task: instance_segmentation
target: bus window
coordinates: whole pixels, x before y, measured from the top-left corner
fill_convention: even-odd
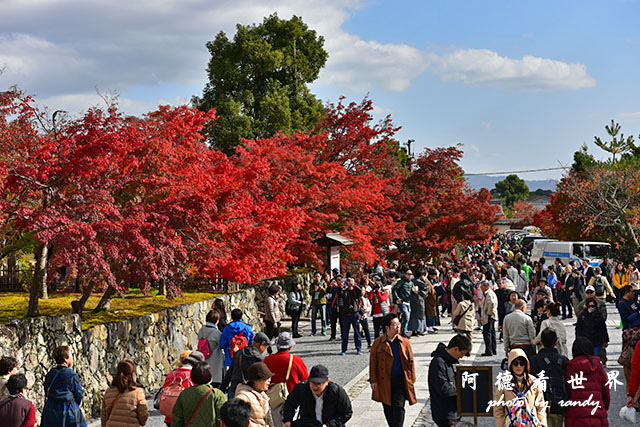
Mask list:
[[[603,244],[586,244],[585,247],[586,256],[590,258],[595,258],[602,259],[606,254],[608,257],[610,250],[610,246]]]
[[[584,252],[584,248],[582,244],[573,244],[573,255],[581,259],[582,259],[585,257]]]

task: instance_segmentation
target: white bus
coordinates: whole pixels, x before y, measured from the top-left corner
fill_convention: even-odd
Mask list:
[[[596,266],[600,264],[605,255],[610,256],[611,246],[609,243],[601,242],[579,241],[535,241],[531,254],[531,261],[538,261],[543,256],[549,265],[558,257],[565,266],[570,260],[577,260],[580,264],[583,259],[588,259],[591,266]]]

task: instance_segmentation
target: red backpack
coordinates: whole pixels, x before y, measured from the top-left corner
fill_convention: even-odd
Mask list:
[[[180,378],[175,374],[173,382],[163,389],[160,397],[159,408],[161,414],[171,418],[173,408],[178,397],[183,390],[193,384],[190,379],[190,377]]]
[[[243,335],[243,331],[233,335],[229,345],[229,349],[230,357],[233,359],[236,353],[248,345],[248,339]]]

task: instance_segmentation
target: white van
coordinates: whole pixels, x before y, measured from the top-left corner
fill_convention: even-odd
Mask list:
[[[549,265],[558,257],[565,266],[570,260],[577,260],[580,264],[582,259],[588,259],[592,266],[598,266],[602,261],[604,255],[610,256],[611,246],[609,243],[601,242],[577,241],[535,241],[531,254],[531,261],[538,261],[543,256]]]

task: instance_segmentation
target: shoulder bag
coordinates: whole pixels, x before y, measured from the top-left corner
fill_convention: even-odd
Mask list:
[[[121,393],[119,393],[112,404],[107,421],[109,420],[113,412],[113,410],[117,402],[121,396],[122,395],[122,391]]]
[[[287,382],[289,378],[291,372],[293,359],[293,355],[290,353],[290,359],[286,376],[285,381],[275,384],[269,388],[266,392],[269,398],[270,406],[272,408],[276,408],[282,405],[287,400],[288,394]]]
[[[191,416],[187,423],[186,422],[185,427],[188,427],[198,410],[204,400],[207,396],[213,389],[213,387],[211,387],[205,394],[200,401]]]
[[[456,326],[458,325],[461,320],[466,314],[473,306],[473,303],[471,303],[467,309],[461,314],[457,316],[454,318],[452,323]]]

